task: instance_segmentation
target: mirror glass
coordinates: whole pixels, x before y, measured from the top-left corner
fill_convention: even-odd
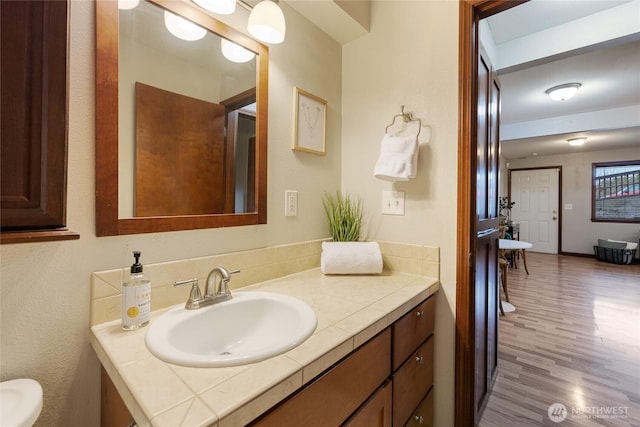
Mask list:
[[[97,123],[96,146],[97,235],[125,234],[266,223],[266,124],[268,51],[266,47],[229,27],[189,3],[164,0],[141,0],[136,8],[118,11],[116,1],[97,1],[96,102]],[[228,59],[221,51],[230,48],[241,50],[245,57],[242,62]],[[196,35],[178,33],[170,27],[170,20],[179,20],[179,32],[189,25],[197,31]]]

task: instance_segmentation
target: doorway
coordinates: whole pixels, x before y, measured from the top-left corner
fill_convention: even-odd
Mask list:
[[[511,210],[511,220],[519,224],[519,240],[526,241],[533,244],[532,252],[539,252],[553,254],[559,254],[561,245],[561,171],[561,166],[548,167],[531,169],[509,169],[509,200],[515,203]]]

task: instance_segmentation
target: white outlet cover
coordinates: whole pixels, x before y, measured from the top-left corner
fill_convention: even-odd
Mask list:
[[[285,190],[285,217],[297,216],[298,212],[298,196],[297,191],[291,190]]]

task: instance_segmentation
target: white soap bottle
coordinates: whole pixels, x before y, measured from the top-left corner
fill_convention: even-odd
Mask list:
[[[123,330],[132,330],[146,326],[149,322],[150,317],[151,295],[151,282],[143,275],[143,267],[139,260],[141,252],[135,250],[133,253],[135,261],[131,267],[129,280],[123,283],[122,292],[122,326]]]

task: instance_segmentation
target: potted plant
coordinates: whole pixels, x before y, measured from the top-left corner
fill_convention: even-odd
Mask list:
[[[330,233],[334,242],[355,242],[360,240],[363,221],[363,202],[361,198],[356,198],[349,195],[344,195],[339,192],[333,194],[325,193],[323,200],[323,206],[327,217]]]
[[[333,194],[325,193],[323,200],[323,206],[327,217],[329,228],[333,241],[322,243],[321,270],[324,274],[377,274],[383,271],[383,263],[380,248],[377,242],[361,242],[364,212],[363,199],[337,193]]]
[[[511,221],[510,217],[511,213],[511,209],[515,204],[515,202],[509,202],[508,197],[502,195],[499,199],[499,221],[500,225],[509,225]]]

